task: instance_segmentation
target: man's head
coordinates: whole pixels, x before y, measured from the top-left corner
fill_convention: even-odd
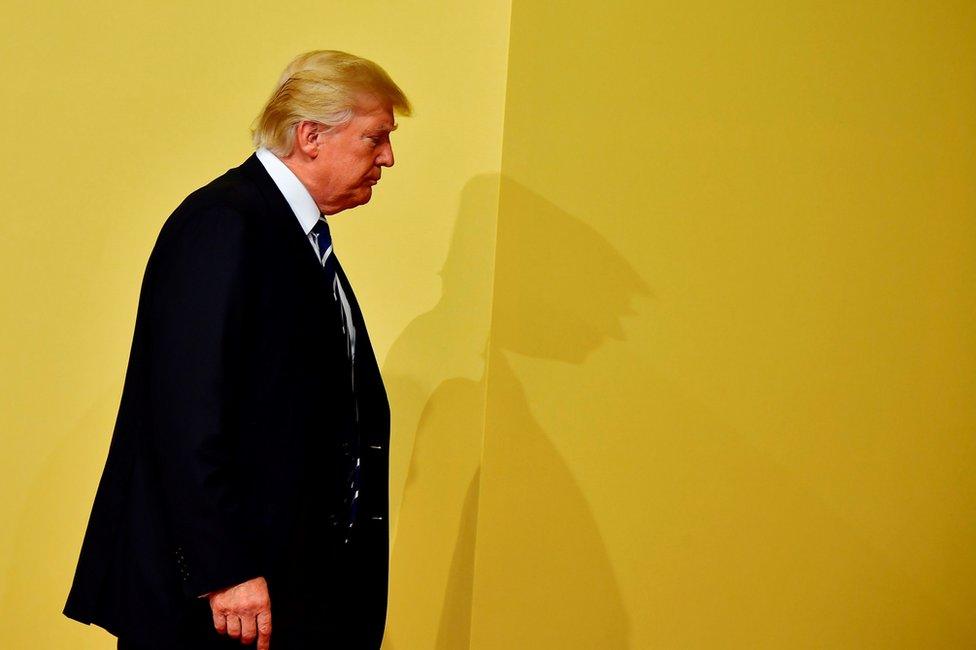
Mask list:
[[[395,164],[389,133],[395,129],[394,114],[411,115],[411,106],[403,92],[377,64],[344,52],[325,50],[301,54],[287,66],[253,129],[253,140],[256,147],[266,147],[282,159],[304,184],[323,213],[330,214],[365,203],[370,199],[373,185],[380,177],[382,168]]]

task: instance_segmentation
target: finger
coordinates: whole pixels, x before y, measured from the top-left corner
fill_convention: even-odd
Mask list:
[[[227,618],[227,632],[229,636],[236,639],[240,637],[241,633],[241,620],[239,616],[231,614]]]
[[[227,622],[226,617],[224,614],[217,612],[213,612],[213,619],[215,628],[217,632],[223,635],[227,633]]]
[[[257,650],[270,650],[270,640],[272,624],[271,623],[271,615],[270,611],[262,611],[257,616],[257,627],[258,637]]]
[[[256,629],[255,618],[252,616],[245,616],[241,618],[242,623],[242,627],[240,640],[242,644],[247,645],[253,643],[256,636]]]

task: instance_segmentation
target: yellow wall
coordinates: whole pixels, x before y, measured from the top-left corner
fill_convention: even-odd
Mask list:
[[[301,50],[339,48],[377,60],[402,85],[417,110],[393,136],[397,165],[387,173],[370,205],[331,218],[336,246],[363,305],[396,415],[392,460],[393,504],[399,504],[414,444],[409,413],[420,413],[428,392],[456,377],[482,378],[490,292],[491,239],[466,244],[474,266],[452,269],[462,308],[479,324],[475,328],[449,310],[417,327],[421,315],[437,313],[448,280],[442,275],[460,213],[494,226],[498,187],[462,200],[470,179],[499,171],[507,56],[508,2],[237,2],[208,0],[204,2],[6,2],[0,22],[0,140],[3,144],[0,234],[0,441],[0,612],[6,648],[110,648],[112,637],[60,616],[113,426],[132,335],[138,292],[146,259],[162,222],[187,193],[242,161],[250,151],[248,128],[287,61]],[[400,619],[413,612],[398,601],[391,603],[391,628]],[[444,340],[456,342],[468,355],[457,354]],[[401,552],[394,562],[417,560]]]
[[[402,84],[418,110],[394,136],[397,160],[370,205],[333,218],[335,241],[365,310],[393,407],[391,601],[385,650],[503,650],[527,648],[968,647],[976,643],[976,478],[976,336],[976,13],[970,3],[740,3],[538,2],[480,2],[232,3],[8,3],[1,28],[0,241],[0,441],[0,609],[6,647],[110,649],[110,636],[60,617],[118,404],[144,263],[163,219],[186,194],[248,155],[248,126],[286,60],[302,50],[334,46],[376,59]]]
[[[513,5],[483,464],[480,468],[471,647],[478,650],[513,648],[962,648],[976,644],[976,409],[976,130],[976,14],[972,3],[655,2],[567,3],[516,0]]]

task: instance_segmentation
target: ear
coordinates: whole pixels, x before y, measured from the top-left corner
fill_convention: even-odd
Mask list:
[[[322,140],[323,125],[319,123],[307,120],[302,120],[296,125],[295,134],[295,147],[299,150],[306,156],[313,159],[318,156]]]

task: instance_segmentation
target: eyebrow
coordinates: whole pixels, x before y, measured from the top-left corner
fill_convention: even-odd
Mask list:
[[[399,125],[395,123],[392,126],[388,124],[384,124],[380,126],[375,128],[374,130],[378,131],[391,132],[395,131]]]

